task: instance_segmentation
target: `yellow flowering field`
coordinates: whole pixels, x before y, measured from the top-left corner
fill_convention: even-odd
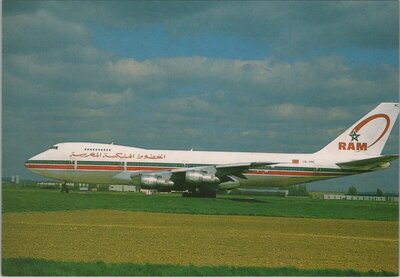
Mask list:
[[[253,266],[271,267],[284,266],[294,266],[300,268],[327,268],[350,269],[365,271],[369,270],[398,272],[398,221],[341,220],[337,219],[314,219],[250,216],[204,215],[153,213],[109,210],[81,210],[62,212],[24,212],[3,214],[2,251],[4,258],[15,257],[28,257],[70,261],[92,261],[170,264]]]

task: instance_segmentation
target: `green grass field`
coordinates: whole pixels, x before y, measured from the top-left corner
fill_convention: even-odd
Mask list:
[[[216,267],[187,265],[188,266],[174,265],[141,264],[125,263],[105,263],[101,261],[88,263],[80,262],[49,261],[49,260],[26,258],[10,258],[2,260],[3,268],[2,274],[6,276],[72,276],[93,276],[97,275],[112,276],[130,276],[134,275],[139,276],[395,276],[396,274],[389,272],[375,272],[377,271],[362,272],[351,270],[327,269],[298,269],[294,267],[280,267],[274,268],[252,267],[240,267],[220,266]]]
[[[96,192],[82,192],[72,191],[68,194],[61,193],[57,190],[48,190],[33,188],[23,188],[10,185],[3,185],[3,212],[46,211],[56,211],[90,209],[108,209],[132,211],[197,214],[267,216],[313,218],[346,219],[377,220],[394,221],[398,220],[398,203],[365,201],[327,200],[304,198],[290,198],[259,196],[241,196],[219,195],[216,199],[194,198],[184,198],[179,194],[157,194],[149,196],[138,193]]]
[[[218,215],[241,215],[304,218],[349,219],[384,221],[398,221],[398,203],[364,201],[328,200],[305,198],[287,198],[260,196],[240,196],[220,195],[215,199],[184,198],[177,194],[157,194],[149,196],[137,193],[97,192],[84,192],[72,191],[68,194],[61,193],[57,190],[49,190],[16,186],[3,183],[2,190],[2,213],[64,211],[94,209],[172,213]],[[249,275],[320,276],[324,275],[347,276],[372,276],[385,275],[394,276],[398,273],[383,271],[376,271],[362,272],[350,269],[302,269],[294,267],[242,267],[220,266],[170,265],[124,263],[86,262],[59,261],[20,257],[18,258],[2,257],[2,275],[26,275],[79,275],[83,276],[92,275],[124,276],[131,275],[172,275],[181,276],[206,275],[210,276],[223,275]]]

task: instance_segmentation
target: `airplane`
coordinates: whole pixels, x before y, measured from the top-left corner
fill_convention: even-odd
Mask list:
[[[281,187],[370,172],[388,168],[391,161],[398,159],[398,154],[392,155],[381,155],[383,149],[399,113],[399,103],[381,103],[374,109],[320,150],[314,153],[304,154],[229,152],[212,151],[154,150],[111,144],[82,142],[66,142],[56,144],[49,149],[29,159],[25,163],[26,168],[36,174],[65,182],[73,182],[103,184],[134,184],[144,189],[151,189],[161,191],[183,191],[183,196],[198,197],[216,197],[217,191],[229,190],[241,187],[255,186],[262,187]]]

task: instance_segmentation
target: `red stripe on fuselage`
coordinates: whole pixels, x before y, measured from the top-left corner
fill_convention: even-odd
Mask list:
[[[48,169],[74,169],[74,165],[58,165],[40,164],[25,164],[25,167],[28,168]]]

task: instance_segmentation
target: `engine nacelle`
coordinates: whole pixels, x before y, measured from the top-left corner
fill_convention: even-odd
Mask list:
[[[220,179],[216,176],[213,174],[207,172],[197,171],[187,171],[185,176],[185,180],[187,183],[196,184],[204,184],[202,183],[211,184],[217,184],[221,183]]]
[[[163,176],[157,175],[142,175],[140,181],[141,188],[146,189],[168,188],[172,188],[174,186],[174,182],[170,180],[163,178]]]

